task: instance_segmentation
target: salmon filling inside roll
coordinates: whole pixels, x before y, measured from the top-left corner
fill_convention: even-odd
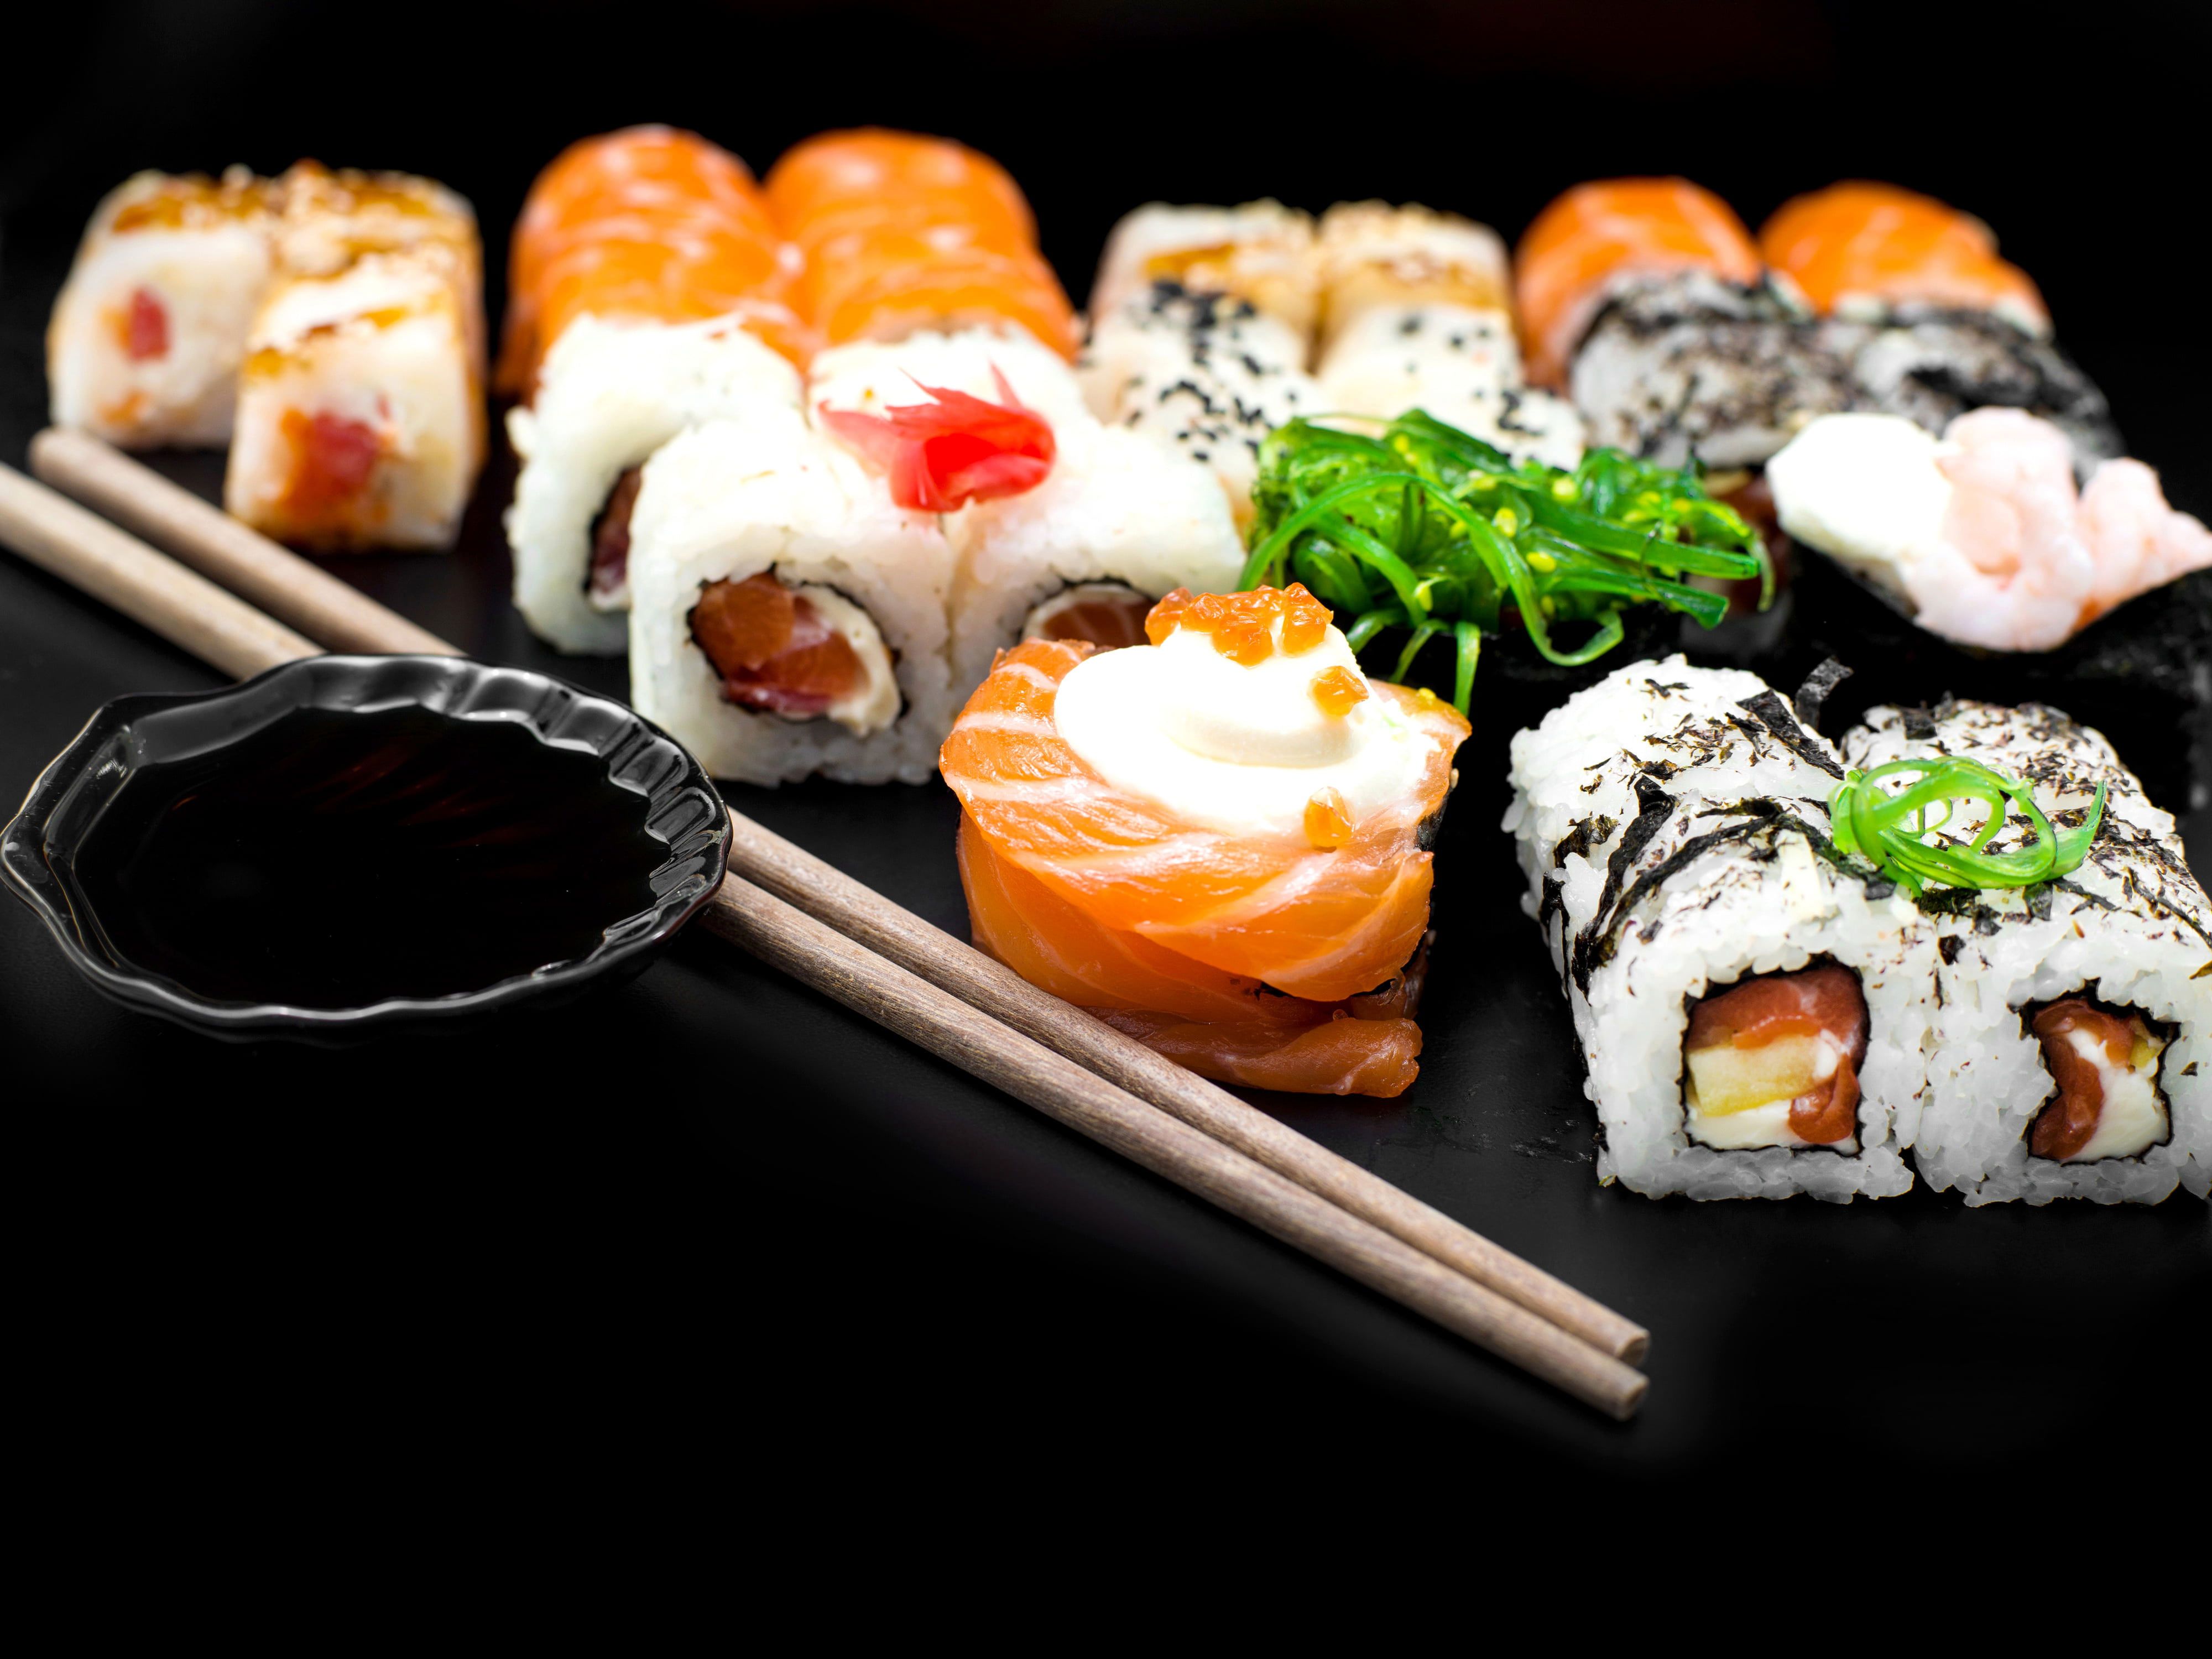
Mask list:
[[[2160,1059],[2166,1041],[2138,1012],[2112,1010],[2077,995],[2048,1004],[2028,1018],[2057,1091],[2035,1118],[2028,1132],[2029,1150],[2036,1157],[2066,1163],[2133,1157],[2168,1139],[2171,1121],[2157,1081]]]
[[[902,704],[890,653],[873,620],[861,606],[824,586],[788,586],[767,571],[738,580],[724,580],[705,584],[689,619],[691,637],[720,678],[725,697],[739,707],[799,721],[826,717],[861,736],[884,728],[896,720]]]
[[[1806,969],[1747,980],[1700,1000],[1692,1009],[1685,1044],[1686,1133],[1694,1140],[1721,1150],[1808,1145],[1855,1151],[1859,1067],[1865,1059],[1869,1019],[1858,976],[1849,969],[1826,963]]]
[[[627,468],[617,477],[599,516],[592,522],[586,591],[592,605],[599,610],[627,610],[629,596],[628,564],[631,544],[630,521],[641,486],[642,464]]]
[[[1132,647],[1146,643],[1146,619],[1155,602],[1127,584],[1116,581],[1075,583],[1041,603],[1029,613],[1021,638],[1085,641],[1108,649]]]

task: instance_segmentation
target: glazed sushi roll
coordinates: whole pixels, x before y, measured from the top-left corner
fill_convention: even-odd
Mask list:
[[[844,782],[926,781],[951,715],[945,620],[953,572],[951,550],[934,514],[896,508],[883,485],[844,446],[811,428],[799,411],[763,404],[741,416],[704,422],[670,441],[647,463],[631,524],[629,642],[632,705],[683,743],[715,776],[769,786],[819,774]]]
[[[1093,318],[1111,317],[1164,283],[1190,292],[1236,295],[1304,341],[1319,327],[1322,301],[1320,271],[1315,259],[1315,227],[1310,216],[1268,199],[1233,207],[1146,205],[1124,216],[1109,235],[1090,298]]]
[[[1171,595],[1151,613],[1145,646],[1103,653],[1081,642],[1034,638],[1000,656],[943,746],[940,770],[963,806],[958,854],[975,942],[1020,973],[1202,1074],[1256,1086],[1311,1092],[1397,1096],[1414,1079],[1421,1041],[1413,1017],[1433,878],[1431,841],[1468,723],[1436,697],[1368,680],[1326,609],[1297,585],[1224,596]]]
[[[1539,923],[1571,1009],[1601,1129],[1598,1174],[1647,1196],[1879,1198],[1906,1191],[1913,1177],[1902,1156],[1920,1124],[1936,952],[1935,928],[1911,902],[1869,865],[1838,854],[1825,802],[1844,773],[1838,754],[1754,674],[1691,666],[1681,657],[1620,669],[1513,738],[1514,800],[1506,817],[1529,886],[1523,906]]]
[[[1711,468],[1755,466],[1781,447],[1806,419],[1854,405],[1850,351],[1815,323],[1792,289],[1766,283],[1751,236],[1725,203],[1685,179],[1628,179],[1580,185],[1548,206],[1526,232],[1516,254],[1516,290],[1532,380],[1566,388],[1586,424],[1589,441],[1677,466],[1694,456]]]
[[[275,185],[235,167],[219,179],[140,173],[110,194],[95,212],[56,304],[46,339],[52,420],[56,425],[82,428],[122,447],[220,447],[232,433],[239,371],[258,305],[273,272],[279,194]]]
[[[2124,450],[2101,392],[2051,340],[2051,324],[2043,297],[2027,274],[2000,258],[1996,236],[1984,222],[1932,198],[1887,185],[1850,181],[1790,200],[1771,217],[1759,234],[1759,253],[1820,314],[1851,326],[1831,331],[1848,344],[1857,407],[1906,416],[1933,432],[1970,409],[1991,405],[2021,409],[2050,420],[2067,433],[2082,472]]]
[[[528,398],[508,413],[508,434],[522,465],[505,524],[514,555],[514,601],[535,634],[565,652],[620,653],[628,640],[629,522],[645,459],[675,434],[706,419],[741,415],[759,402],[798,409],[805,331],[787,302],[796,278],[796,256],[775,232],[763,196],[739,161],[692,134],[642,126],[580,142],[556,159],[534,183],[515,238],[501,381]]]
[[[443,549],[452,544],[485,453],[481,254],[473,214],[465,201],[432,181],[400,174],[334,172],[304,162],[283,179],[276,274],[262,297],[247,338],[223,497],[228,512],[270,536],[313,550]]]
[[[1417,408],[1519,457],[1571,469],[1583,453],[1581,422],[1564,400],[1524,386],[1510,309],[1510,288],[1504,246],[1489,228],[1419,207],[1370,203],[1338,204],[1322,217],[1316,242],[1323,321],[1316,372],[1328,410],[1392,418]]]
[[[1842,742],[1854,775],[1888,763],[1946,757],[1966,758],[2029,786],[2056,832],[2094,829],[2081,864],[2060,878],[2008,892],[1929,889],[1939,939],[1940,1012],[1934,1029],[1929,1092],[1914,1143],[1914,1163],[1933,1188],[1958,1190],[1970,1205],[2081,1196],[2100,1202],[2157,1202],[2179,1187],[2202,1199],[2212,1188],[2212,906],[2189,870],[2173,818],[2152,805],[2102,735],[2047,708],[1956,702],[1928,711],[1878,708]],[[2011,813],[1988,848],[2000,855],[2033,842],[2038,831]],[[1986,823],[1987,807],[1944,827],[1949,840],[1962,842]],[[1899,787],[1922,775],[1916,769],[1893,780]]]

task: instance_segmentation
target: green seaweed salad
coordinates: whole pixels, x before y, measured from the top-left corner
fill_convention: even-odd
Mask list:
[[[1388,629],[1409,631],[1389,678],[1401,681],[1430,641],[1448,635],[1456,645],[1455,706],[1467,712],[1482,636],[1504,631],[1510,609],[1538,653],[1562,666],[1590,663],[1622,641],[1625,606],[1656,602],[1712,627],[1727,613],[1727,598],[1687,578],[1759,579],[1761,610],[1772,599],[1772,565],[1758,533],[1735,511],[1705,493],[1698,468],[1663,468],[1611,449],[1592,449],[1571,472],[1510,457],[1490,444],[1417,410],[1362,430],[1300,417],[1277,429],[1262,443],[1244,587],[1303,583],[1333,610],[1356,653]]]

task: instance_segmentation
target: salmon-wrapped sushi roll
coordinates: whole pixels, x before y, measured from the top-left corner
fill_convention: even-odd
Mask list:
[[[2027,274],[1998,257],[1996,238],[1984,222],[1926,196],[1887,185],[1849,181],[1789,201],[1768,220],[1759,233],[1759,250],[1769,266],[1791,278],[1810,304],[1820,313],[1877,320],[1899,302],[1921,302],[1991,311],[2032,333],[2049,333],[2050,318],[2039,290]]]
[[[510,438],[522,465],[506,525],[514,555],[514,599],[534,633],[565,652],[620,653],[628,641],[629,526],[645,459],[682,430],[766,403],[796,410],[808,336],[787,302],[797,273],[796,253],[775,233],[764,199],[741,161],[695,135],[649,125],[584,140],[562,153],[534,182],[513,243],[509,308],[501,368],[503,388],[528,395],[507,417]]]
[[[1581,421],[1562,399],[1524,386],[1510,308],[1510,286],[1504,244],[1488,227],[1417,206],[1368,202],[1338,204],[1322,221],[1316,252],[1320,270],[1323,323],[1316,373],[1327,409],[1389,419],[1419,408],[1514,455],[1571,470],[1582,456]]]
[[[1591,441],[1675,466],[1698,458],[1712,468],[1753,467],[1778,448],[1808,418],[1852,406],[1851,343],[1812,320],[1792,290],[1767,283],[1748,234],[1726,204],[1688,180],[1636,179],[1583,184],[1548,206],[1526,233],[1517,252],[1516,289],[1532,379],[1568,388]]]
[[[1759,249],[1771,269],[1790,281],[1827,323],[1827,333],[1850,341],[1856,406],[1906,417],[1935,434],[1972,409],[1991,405],[2022,410],[2057,424],[2072,446],[2076,470],[2086,478],[2098,463],[2124,453],[2101,392],[2051,339],[2051,319],[2037,287],[2023,271],[1998,257],[1996,238],[1984,222],[1930,198],[1887,185],[1850,181],[1791,200],[1760,231]]]
[[[404,175],[334,173],[305,162],[284,178],[277,276],[263,298],[249,337],[225,486],[227,510],[268,535],[316,550],[447,548],[456,533],[485,451],[481,254],[473,214],[464,200],[434,182]]]
[[[52,421],[129,447],[222,446],[231,433],[239,371],[256,308],[272,274],[278,193],[271,184],[235,167],[220,179],[143,172],[111,193],[94,213],[52,314],[47,341]]]
[[[1019,330],[1065,356],[1073,354],[1073,314],[1056,277],[1035,246],[1033,220],[1018,188],[995,161],[948,140],[871,129],[821,135],[796,147],[779,161],[766,183],[769,204],[781,231],[799,247],[805,261],[802,309],[828,343],[899,338],[918,331],[981,327]]]
[[[1399,1095],[1416,1076],[1420,1036],[1410,1007],[1433,880],[1428,843],[1468,723],[1438,699],[1367,680],[1326,609],[1296,586],[1231,596],[1170,595],[1148,619],[1149,646],[1103,653],[1081,642],[1032,639],[1002,657],[961,715],[940,756],[940,771],[963,803],[960,860],[977,944],[1045,988],[1094,1011],[1194,1070],[1228,1080],[1296,1091]]]

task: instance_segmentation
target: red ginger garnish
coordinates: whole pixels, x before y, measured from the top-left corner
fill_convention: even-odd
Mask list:
[[[994,365],[993,374],[1002,401],[995,404],[958,391],[915,383],[934,404],[890,406],[882,416],[822,407],[818,412],[827,428],[887,472],[894,502],[912,511],[951,512],[973,501],[1015,495],[1035,488],[1048,475],[1057,451],[1051,426],[1040,414],[1021,404],[1003,374]]]

